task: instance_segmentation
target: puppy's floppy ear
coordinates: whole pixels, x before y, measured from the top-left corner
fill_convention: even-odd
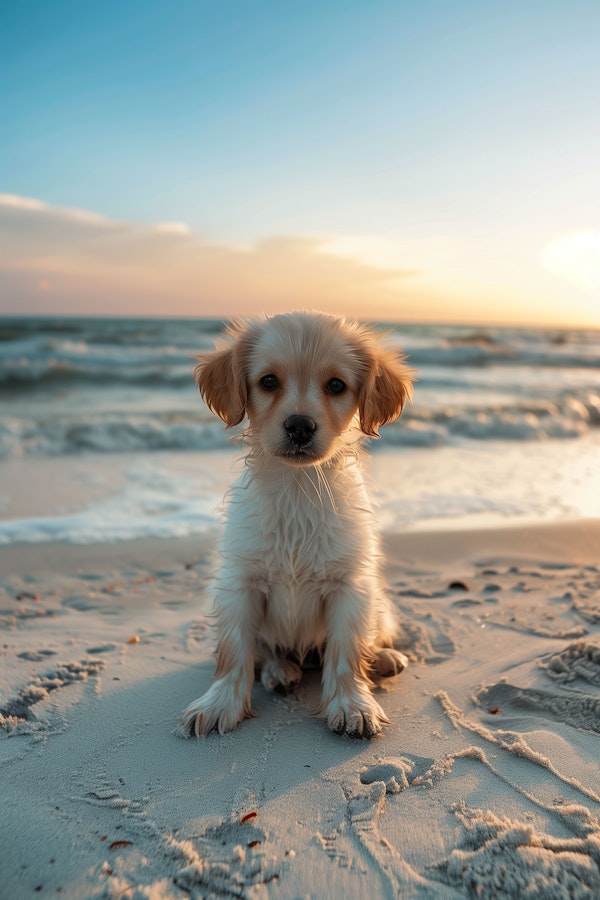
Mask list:
[[[203,398],[210,409],[230,427],[239,424],[245,416],[247,401],[247,388],[244,361],[247,348],[243,333],[232,329],[229,333],[232,337],[237,338],[235,342],[223,348],[201,354],[197,357],[199,361],[194,370],[194,377]]]
[[[368,436],[379,437],[378,427],[399,418],[406,402],[412,399],[413,390],[414,372],[403,361],[403,357],[399,357],[391,350],[376,346],[370,349],[367,375],[359,392],[359,414],[361,430]]]

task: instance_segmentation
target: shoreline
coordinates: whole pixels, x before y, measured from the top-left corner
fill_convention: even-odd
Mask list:
[[[184,537],[193,531],[200,541],[221,525],[219,511],[224,497],[243,463],[240,446],[226,453],[219,451],[103,454],[5,459],[0,494],[0,547],[23,542],[34,544],[57,541],[95,543]],[[580,439],[526,443],[473,441],[463,446],[441,446],[423,450],[407,447],[389,448],[379,445],[364,456],[365,469],[376,511],[378,529],[395,533],[500,528],[600,517],[600,473],[597,462],[600,451],[600,431]]]
[[[467,562],[487,550],[515,555],[520,558],[537,557],[547,560],[560,555],[565,544],[576,548],[577,560],[595,562],[600,556],[600,518],[564,520],[545,522],[511,522],[479,528],[418,529],[401,532],[381,532],[380,537],[384,559],[398,554],[407,561],[429,557],[434,547],[434,564],[450,564],[453,560]],[[100,543],[77,544],[66,542],[17,543],[0,546],[0,576],[22,572],[61,571],[72,567],[142,565],[152,558],[157,566],[176,561],[184,565],[214,550],[219,529],[216,525],[213,531],[172,538],[146,538]]]

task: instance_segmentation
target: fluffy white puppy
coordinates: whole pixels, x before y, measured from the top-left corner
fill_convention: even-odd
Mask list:
[[[300,681],[305,658],[317,650],[322,662],[322,714],[332,731],[358,737],[373,737],[389,721],[370,691],[375,678],[397,674],[408,664],[405,656],[392,647],[397,627],[378,575],[379,553],[373,511],[363,479],[357,442],[360,433],[377,437],[379,426],[397,418],[412,393],[412,373],[394,351],[385,348],[374,333],[356,322],[320,313],[296,312],[232,326],[227,344],[200,356],[194,375],[206,403],[229,427],[239,424],[247,415],[247,464],[230,493],[225,529],[221,545],[222,566],[216,580],[214,610],[217,634],[216,678],[207,692],[188,706],[179,723],[180,734],[203,736],[215,729],[222,733],[232,730],[243,718],[252,716],[250,695],[256,666],[266,690],[286,689]]]

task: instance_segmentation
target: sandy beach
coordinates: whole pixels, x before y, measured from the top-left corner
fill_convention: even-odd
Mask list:
[[[435,897],[589,897],[600,893],[600,700],[600,521],[385,536],[386,577],[404,627],[402,646],[412,664],[377,695],[392,722],[381,738],[368,742],[336,737],[312,713],[319,700],[319,673],[307,672],[299,689],[289,695],[268,695],[256,684],[252,702],[257,715],[229,735],[183,740],[173,733],[180,711],[209,685],[213,670],[213,637],[207,616],[213,545],[211,537],[79,546],[58,543],[0,548],[1,629],[0,757],[3,779],[0,874],[3,896],[168,898],[237,896],[250,898]]]
[[[8,4],[0,34],[0,900],[461,900],[600,900],[600,191],[598,98],[600,3],[263,2],[41,2]],[[263,681],[254,682],[243,644],[254,637],[277,656],[287,646],[305,663],[328,636],[323,698],[320,669],[267,658]],[[371,595],[380,573],[399,621],[397,652],[387,653],[396,633],[385,604]],[[373,708],[362,677],[351,684],[358,656],[365,671],[401,672],[373,686]],[[226,727],[248,712],[232,732],[195,737],[216,724]],[[221,562],[220,609],[213,613],[213,582]],[[217,617],[220,625],[219,679],[213,693]],[[253,608],[235,609],[240,584]]]

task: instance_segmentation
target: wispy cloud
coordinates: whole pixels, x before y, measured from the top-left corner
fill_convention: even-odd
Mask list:
[[[153,226],[155,231],[162,234],[170,234],[185,235],[190,234],[191,230],[187,224],[180,222],[160,222]]]
[[[55,218],[59,216],[63,219],[86,224],[109,225],[111,220],[101,215],[90,211],[74,208],[64,207],[56,208],[38,199],[12,194],[0,194],[0,210],[13,210],[17,212],[31,213],[50,218]]]
[[[528,322],[600,324],[600,308],[596,300],[600,284],[599,238],[597,232],[568,235],[547,247],[542,259],[528,250],[517,260],[498,242],[449,236],[405,237],[393,235],[357,234],[278,236],[248,244],[220,243],[197,233],[181,221],[142,223],[115,220],[86,210],[53,206],[36,199],[7,194],[0,195],[0,313],[228,316],[280,311],[301,307],[316,308],[373,319],[388,319],[487,322]],[[585,289],[573,297],[573,283]]]
[[[417,293],[412,269],[384,266],[340,252],[324,237],[276,237],[245,247],[212,242],[192,232],[183,222],[164,222],[148,225],[117,221],[82,210],[50,206],[39,200],[0,194],[0,275],[4,312],[28,312],[101,313],[226,315],[299,306],[333,308],[354,314],[411,316],[411,303]]]

